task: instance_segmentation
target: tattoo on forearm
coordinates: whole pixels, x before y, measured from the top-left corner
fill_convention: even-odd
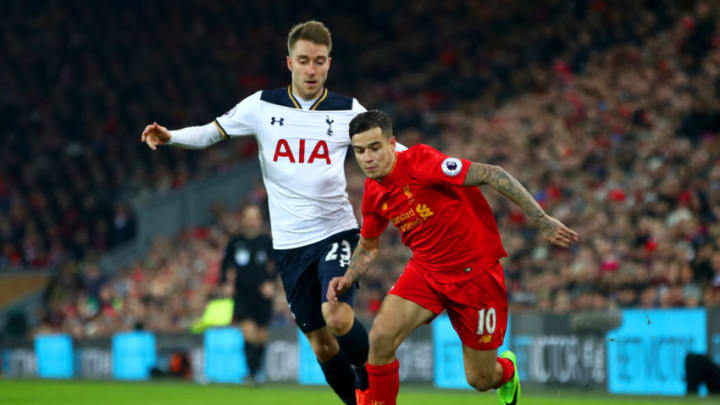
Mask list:
[[[375,255],[361,246],[358,246],[354,252],[345,275],[351,278],[355,283],[360,278],[366,274],[372,261],[373,261]]]
[[[488,184],[491,177],[492,168],[497,166],[478,163],[472,163],[469,168],[465,178],[464,185],[470,186]]]
[[[467,185],[475,185],[488,184],[518,205],[523,211],[540,229],[543,234],[549,233],[554,231],[554,224],[548,220],[547,216],[540,206],[522,184],[500,166],[477,163],[472,163],[468,171],[464,184]]]

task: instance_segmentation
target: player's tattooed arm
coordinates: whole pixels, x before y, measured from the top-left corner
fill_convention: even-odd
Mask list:
[[[469,186],[487,184],[517,204],[529,218],[542,227],[547,225],[541,224],[543,218],[547,216],[543,210],[523,185],[500,166],[472,162],[465,179],[464,184]]]
[[[366,274],[371,264],[377,255],[379,248],[379,238],[368,239],[361,237],[361,238],[353,254],[347,270],[345,276],[350,278],[353,283]]]
[[[559,246],[566,247],[577,239],[577,234],[563,225],[560,221],[546,214],[534,198],[521,183],[500,166],[473,162],[468,170],[464,183],[467,186],[477,186],[485,184],[489,185],[518,205],[540,230],[544,238]]]

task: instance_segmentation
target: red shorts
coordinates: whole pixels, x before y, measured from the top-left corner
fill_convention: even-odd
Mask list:
[[[503,270],[499,262],[489,269],[470,279],[456,283],[437,283],[429,274],[410,262],[388,294],[392,294],[413,302],[433,312],[436,316],[444,310],[448,312],[449,319],[464,345],[476,350],[489,350],[496,349],[503,344],[507,324],[508,306]]]

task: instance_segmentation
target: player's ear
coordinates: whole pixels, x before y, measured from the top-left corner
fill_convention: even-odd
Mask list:
[[[328,66],[328,70],[330,68],[332,60],[332,57],[328,57],[327,62]]]
[[[389,139],[389,143],[392,149],[395,150],[396,146],[396,138],[393,136],[392,135]]]
[[[288,69],[292,72],[292,59],[290,55],[286,56],[286,60]]]

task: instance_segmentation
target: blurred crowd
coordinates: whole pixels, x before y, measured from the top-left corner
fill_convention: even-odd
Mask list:
[[[212,226],[189,229],[173,239],[156,239],[146,257],[131,266],[111,275],[103,274],[96,261],[67,262],[60,267],[50,283],[44,298],[46,303],[43,321],[35,333],[62,331],[77,337],[98,336],[107,336],[119,331],[136,330],[150,330],[161,333],[187,332],[193,323],[201,317],[208,301],[214,298],[232,297],[232,282],[220,285],[220,268],[226,246],[231,236],[239,230],[241,218],[239,213],[219,209],[214,212],[216,220]],[[272,324],[288,324],[291,319],[284,294],[278,293],[275,300],[276,313]],[[280,282],[276,280],[278,284],[276,290],[283,291]]]
[[[551,68],[535,72],[546,85],[494,109],[482,98],[433,117],[441,131],[431,139],[409,128],[400,132],[399,139],[409,145],[416,140],[426,142],[451,155],[500,165],[522,181],[546,210],[579,233],[581,242],[569,250],[554,248],[544,241],[515,205],[486,186],[484,191],[494,209],[509,257],[504,263],[512,311],[531,309],[566,313],[571,311],[631,307],[655,308],[720,306],[720,45],[717,10],[702,2],[665,31],[644,36],[641,44],[625,43],[590,55],[582,69],[574,69],[563,59],[554,60]],[[392,280],[401,273],[405,259],[396,233],[382,257],[397,256],[397,260],[388,260],[385,269],[375,269],[374,280],[386,290],[392,282],[381,273],[392,270]],[[363,177],[356,171],[349,184],[357,196],[361,191]],[[651,18],[648,14],[637,16],[638,31]]]
[[[66,259],[82,260],[86,255],[96,255],[129,241],[136,232],[131,207],[144,197],[180,187],[188,181],[223,169],[240,159],[254,158],[257,149],[251,141],[237,141],[201,152],[175,149],[152,153],[138,141],[143,126],[156,121],[172,129],[212,121],[244,97],[261,88],[286,86],[290,78],[285,64],[287,30],[295,23],[313,18],[327,22],[335,40],[329,85],[334,91],[355,95],[365,106],[382,108],[394,116],[399,127],[415,127],[431,138],[442,132],[435,114],[460,108],[466,101],[482,99],[496,107],[519,94],[544,88],[543,70],[557,58],[565,58],[571,70],[582,71],[589,55],[618,43],[641,43],[643,38],[667,27],[682,13],[691,10],[694,1],[648,0],[627,3],[619,0],[582,0],[504,1],[421,0],[406,4],[376,0],[368,2],[317,0],[296,7],[292,1],[255,2],[183,0],[93,2],[44,0],[29,2],[2,2],[0,9],[6,18],[0,24],[2,59],[0,69],[0,129],[4,135],[0,159],[0,268],[52,268]]]
[[[623,2],[610,0],[473,2],[420,0],[407,7],[377,0],[367,3],[318,1],[299,10],[283,2],[115,2],[111,4],[50,1],[1,5],[17,23],[0,26],[8,63],[0,64],[0,119],[4,142],[0,164],[0,269],[10,266],[57,268],[48,294],[44,327],[84,336],[142,325],[162,332],[185,328],[212,294],[223,244],[231,231],[222,214],[209,229],[189,231],[176,241],[158,241],[145,261],[110,277],[97,268],[97,255],[131,239],[135,228],[131,206],[147,196],[164,192],[257,154],[253,142],[238,139],[200,152],[168,148],[152,154],[137,140],[144,125],[155,121],[172,128],[208,122],[257,89],[287,85],[285,37],[290,25],[311,17],[327,22],[334,35],[333,62],[328,85],[334,91],[355,95],[367,108],[382,108],[395,119],[396,135],[407,146],[423,141],[454,156],[500,165],[524,183],[546,210],[580,233],[580,243],[568,251],[550,247],[516,207],[488,187],[482,188],[495,212],[509,258],[504,261],[512,310],[537,309],[560,312],[630,306],[661,307],[720,306],[720,103],[720,37],[717,11],[709,2],[658,0]],[[395,230],[387,231],[379,261],[364,281],[356,302],[362,315],[371,316],[410,256]],[[351,158],[348,162],[348,186],[354,206],[358,209],[364,179]],[[276,322],[289,321],[280,296]]]

